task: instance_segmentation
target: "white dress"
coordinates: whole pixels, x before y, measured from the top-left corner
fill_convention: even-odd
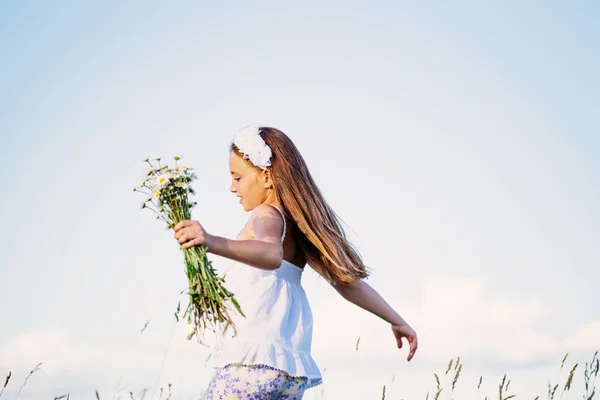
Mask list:
[[[245,318],[236,311],[231,313],[238,335],[232,338],[234,330],[230,328],[220,336],[216,347],[211,357],[213,367],[220,368],[229,364],[258,365],[266,365],[285,372],[291,376],[308,377],[308,388],[313,387],[322,383],[322,376],[318,366],[311,356],[313,321],[312,312],[306,295],[301,283],[303,269],[285,260],[277,270],[262,270],[236,261],[225,275],[225,287],[232,292],[239,303]],[[283,242],[286,227],[284,218]]]

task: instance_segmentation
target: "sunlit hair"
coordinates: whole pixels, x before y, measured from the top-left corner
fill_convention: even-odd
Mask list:
[[[269,169],[273,183],[273,188],[277,199],[290,224],[298,247],[311,267],[331,283],[355,283],[368,276],[368,272],[358,252],[348,240],[338,217],[325,200],[313,179],[303,158],[293,142],[282,131],[269,127],[263,127],[260,132],[263,139],[272,151],[271,165]],[[232,144],[231,149],[240,155],[240,151]]]

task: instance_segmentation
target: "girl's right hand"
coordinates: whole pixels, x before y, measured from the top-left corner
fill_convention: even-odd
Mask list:
[[[413,358],[418,346],[417,334],[406,322],[396,325],[392,325],[392,330],[397,341],[397,345],[400,350],[403,345],[402,338],[406,338],[409,344],[409,353],[407,359],[408,362]]]
[[[191,247],[203,245],[208,248],[210,247],[210,240],[211,236],[207,233],[198,221],[187,220],[183,220],[174,227],[174,237],[183,248],[187,249]]]

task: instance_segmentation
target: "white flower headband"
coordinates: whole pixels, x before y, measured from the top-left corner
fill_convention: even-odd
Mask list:
[[[247,126],[247,127],[240,129],[236,134],[233,140],[233,143],[243,155],[244,159],[249,159],[254,165],[264,170],[271,165],[271,160],[272,152],[270,147],[265,142],[260,135],[260,129],[255,126]]]

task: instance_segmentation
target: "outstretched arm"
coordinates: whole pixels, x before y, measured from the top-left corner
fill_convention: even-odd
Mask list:
[[[401,316],[380,296],[378,292],[362,280],[355,284],[337,284],[333,286],[336,290],[344,299],[377,316],[391,324],[393,332],[397,341],[398,348],[402,348],[402,338],[406,338],[410,346],[409,352],[407,360],[409,361],[413,358],[418,346],[417,336],[415,332]]]

